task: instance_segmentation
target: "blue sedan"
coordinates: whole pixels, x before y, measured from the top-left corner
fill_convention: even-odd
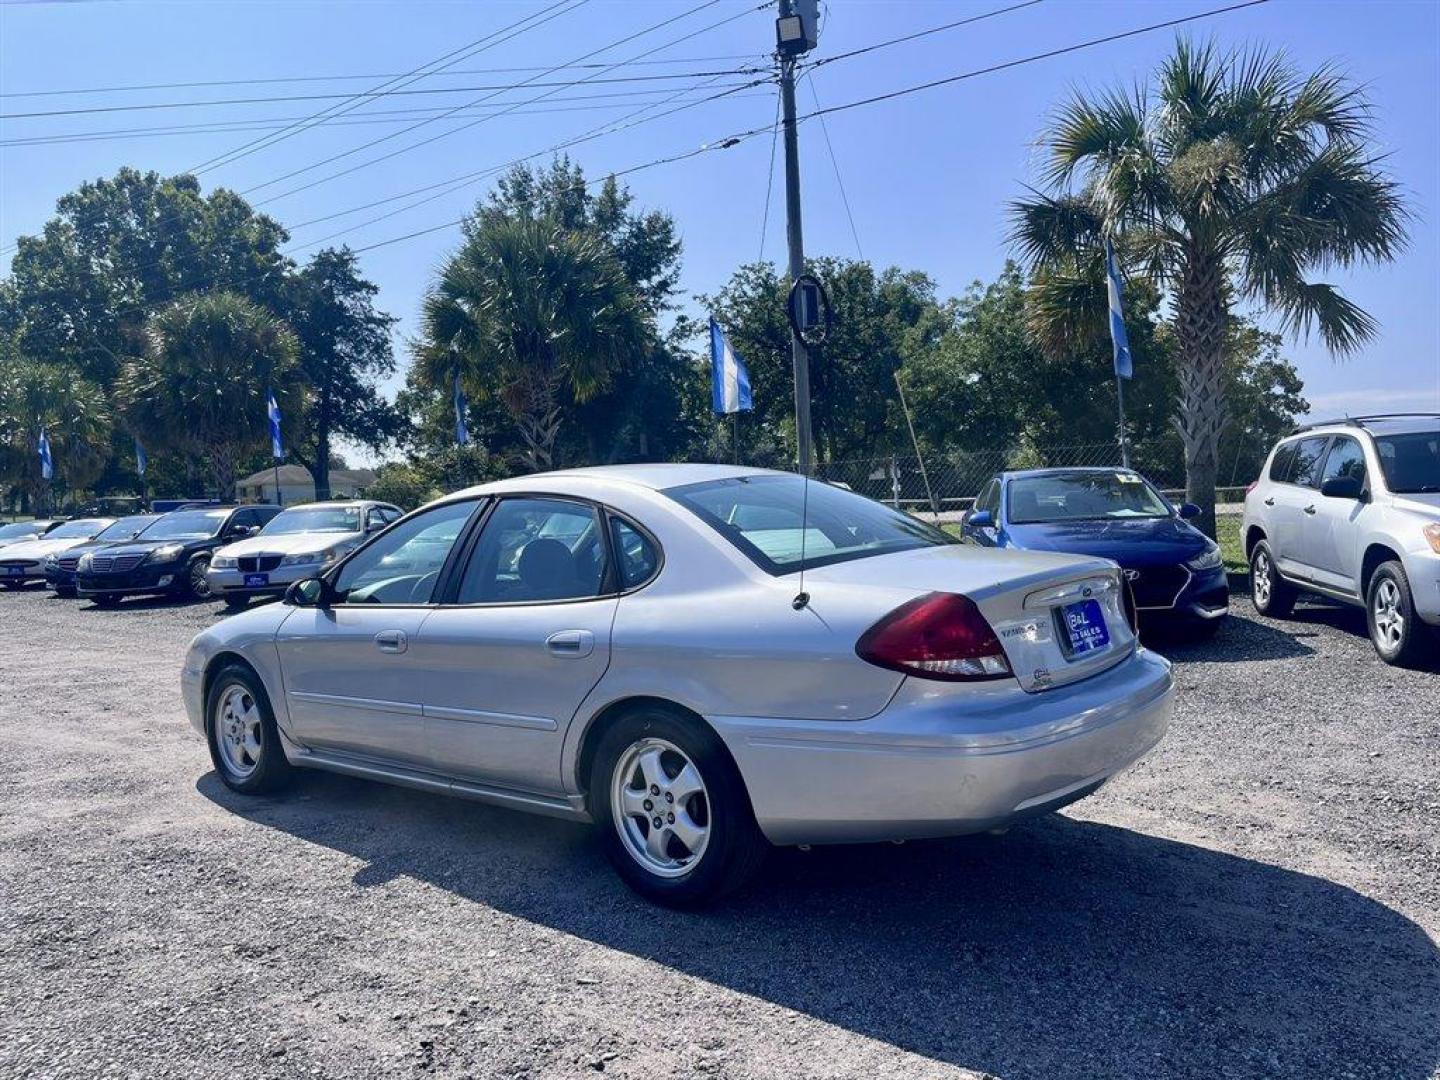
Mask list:
[[[963,521],[962,532],[967,541],[987,546],[1084,554],[1112,559],[1124,570],[1141,621],[1152,626],[1164,622],[1199,636],[1213,634],[1227,613],[1229,590],[1218,545],[1186,521],[1200,512],[1192,503],[1175,508],[1140,474],[1124,468],[1051,468],[1003,472],[990,480]]]

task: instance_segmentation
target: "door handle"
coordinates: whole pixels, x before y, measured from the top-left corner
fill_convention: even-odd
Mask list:
[[[1267,497],[1264,501],[1264,505],[1269,506],[1274,506],[1275,502],[1274,497]]]
[[[404,631],[398,630],[385,630],[377,633],[373,639],[378,651],[395,654],[405,653],[408,647],[408,639]]]
[[[1303,512],[1308,515],[1313,515],[1317,512],[1314,504],[1304,507]]]
[[[546,638],[545,645],[548,652],[555,656],[577,658],[588,657],[594,650],[594,634],[587,630],[566,630],[553,633]]]

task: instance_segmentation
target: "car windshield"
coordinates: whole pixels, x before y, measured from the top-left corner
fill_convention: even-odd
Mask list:
[[[164,516],[145,531],[145,540],[163,540],[211,537],[218,531],[232,511],[226,510],[209,510],[205,511],[176,511]]]
[[[324,532],[351,533],[360,532],[360,513],[357,507],[314,507],[310,508],[298,508],[284,511],[271,520],[262,531],[266,535]]]
[[[1014,524],[1029,524],[1084,520],[1168,517],[1171,512],[1169,505],[1142,477],[1131,472],[1106,470],[1059,473],[1011,479],[1008,484],[1008,520]]]
[[[769,573],[778,574],[881,554],[959,542],[955,538],[907,515],[859,495],[816,480],[806,483],[801,477],[784,475],[755,475],[698,483],[668,490],[664,493],[698,516]]]
[[[1411,494],[1440,492],[1440,431],[1387,435],[1376,435],[1374,440],[1387,487],[1394,493]]]
[[[160,519],[155,515],[135,515],[119,519],[96,536],[96,540],[114,541],[134,538],[144,531],[149,524]]]
[[[37,535],[40,528],[33,522],[23,522],[0,526],[0,542],[20,539]]]
[[[78,519],[61,525],[45,535],[44,539],[90,539],[106,527],[112,523],[112,519]]]

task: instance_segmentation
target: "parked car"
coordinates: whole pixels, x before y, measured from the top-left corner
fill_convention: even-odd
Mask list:
[[[1142,624],[1181,630],[1193,636],[1208,636],[1217,631],[1228,611],[1229,589],[1218,545],[1187,522],[1200,511],[1189,503],[1176,508],[1139,473],[1123,468],[1052,468],[1003,472],[990,479],[961,523],[964,538],[982,546],[1087,554],[1112,560],[1122,568]]]
[[[185,657],[181,683],[189,719],[207,740],[217,774],[234,791],[253,794],[281,789],[299,766],[327,769],[594,823],[616,870],[638,892],[667,904],[699,902],[737,886],[758,868],[767,845],[873,841],[985,831],[1083,799],[1160,740],[1174,708],[1169,663],[1139,646],[1122,606],[1122,581],[1113,564],[1086,556],[980,549],[859,495],[795,475],[715,465],[632,465],[524,476],[458,492],[408,515],[317,576],[294,584],[282,604],[251,608],[198,634]]]
[[[224,545],[255,534],[281,510],[278,506],[253,505],[172,511],[148,527],[139,539],[83,554],[77,567],[77,593],[103,607],[117,605],[125,596],[146,594],[205,599],[209,597],[208,563],[213,552]]]
[[[259,534],[218,549],[210,560],[208,575],[212,593],[223,598],[230,609],[242,609],[256,596],[279,596],[291,582],[314,575],[358,545],[369,534],[378,531],[403,515],[402,510],[390,504],[358,500],[306,504],[285,510],[270,520]]]
[[[47,556],[63,551],[74,545],[87,541],[114,523],[113,518],[83,518],[62,523],[38,537],[6,545],[0,552],[0,583],[10,589],[17,589],[44,580],[44,563]]]
[[[1247,492],[1242,526],[1255,606],[1264,615],[1288,617],[1301,593],[1309,592],[1365,608],[1369,634],[1379,656],[1388,663],[1413,666],[1436,657],[1440,609],[1440,413],[1353,418],[1304,426],[1273,448],[1259,479]]]
[[[82,555],[97,549],[137,538],[151,524],[160,519],[160,514],[139,514],[120,518],[88,541],[77,543],[61,551],[52,553],[45,558],[43,566],[45,580],[52,591],[62,598],[74,598],[77,594],[77,569]]]
[[[64,519],[33,519],[31,520],[0,525],[0,549],[12,544],[39,538],[50,530],[64,523]]]

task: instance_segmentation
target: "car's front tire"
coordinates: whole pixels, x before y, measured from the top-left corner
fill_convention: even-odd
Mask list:
[[[1381,659],[1390,664],[1403,667],[1418,667],[1435,647],[1431,632],[1420,621],[1415,611],[1408,578],[1401,563],[1397,561],[1390,561],[1380,565],[1371,576],[1366,593],[1367,626],[1372,643]]]
[[[55,590],[56,597],[63,599],[74,599],[78,596],[76,588],[71,587],[60,587]]]
[[[1298,596],[1297,590],[1282,578],[1276,568],[1273,554],[1267,541],[1259,541],[1252,550],[1250,560],[1251,598],[1257,612],[1263,616],[1275,618],[1285,618],[1292,612]]]
[[[611,865],[632,889],[656,903],[679,907],[705,904],[739,888],[758,870],[769,848],[757,825],[741,775],[718,736],[701,721],[661,708],[646,708],[627,715],[601,736],[590,775],[590,809]]]
[[[204,558],[196,558],[189,564],[182,588],[184,594],[194,599],[202,601],[211,599],[213,595],[213,589],[208,578],[209,560]]]
[[[224,597],[224,602],[227,612],[238,612],[246,609],[249,605],[249,597],[245,595],[228,595]]]
[[[243,664],[232,662],[224,666],[212,679],[206,700],[206,734],[212,762],[225,786],[241,794],[254,795],[277,791],[292,782],[294,770],[286,758],[280,741],[268,695],[254,672]]]
[[[99,594],[89,598],[94,606],[103,609],[113,609],[117,607],[121,601],[121,597],[117,595],[107,594]]]

